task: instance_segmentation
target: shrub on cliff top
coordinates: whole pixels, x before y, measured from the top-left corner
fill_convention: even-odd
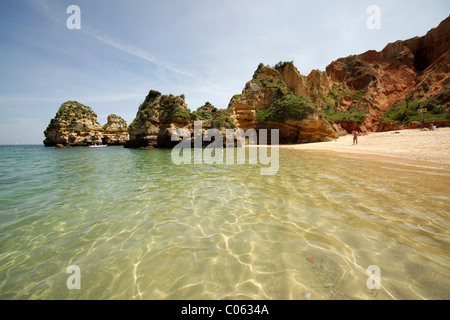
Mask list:
[[[152,100],[160,96],[161,96],[161,92],[154,90],[150,90],[149,94],[147,95],[146,100],[149,99],[147,100]]]
[[[97,117],[97,116],[90,107],[84,105],[76,101],[68,101],[64,103],[63,103],[59,109],[56,115],[58,117],[65,117],[69,114],[71,113],[75,114],[75,116],[79,118],[84,117]]]
[[[234,128],[234,122],[230,115],[230,109],[218,109],[208,102],[206,102],[205,105],[197,109],[193,114],[194,118],[193,120],[207,121],[211,123],[211,127],[219,129],[224,128],[229,129]]]
[[[216,113],[218,109],[211,104],[210,102],[206,102],[203,106],[197,109],[197,111],[193,112],[194,118],[201,121],[208,120],[212,119],[214,114]]]
[[[292,63],[293,63],[293,61],[289,62],[285,61],[281,61],[279,62],[273,66],[273,68],[279,70],[279,69],[283,69],[287,64]]]
[[[257,75],[261,70],[264,66],[264,64],[262,63],[260,63],[257,68],[253,75],[253,79],[254,79],[258,76]]]

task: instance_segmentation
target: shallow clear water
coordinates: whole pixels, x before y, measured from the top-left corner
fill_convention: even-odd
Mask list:
[[[56,149],[33,146],[2,146],[0,153],[0,299],[319,299],[450,299],[449,240],[449,185],[450,169],[401,164],[334,154],[281,149],[279,173],[272,176],[261,176],[259,165],[173,165],[169,150],[128,150],[120,147]],[[77,265],[81,271],[81,290],[68,290],[66,283],[70,275],[65,272],[69,265]],[[367,268],[372,265],[379,266],[381,288],[373,291],[367,287]]]

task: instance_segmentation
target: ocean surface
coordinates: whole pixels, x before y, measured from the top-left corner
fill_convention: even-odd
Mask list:
[[[374,159],[320,152],[280,149],[279,172],[275,175],[260,175],[260,164],[175,165],[171,159],[171,150],[131,150],[120,147],[55,149],[38,146],[0,146],[0,299],[450,299],[450,168],[427,165],[392,163],[381,158]],[[67,268],[73,264],[80,269],[79,277],[70,283],[80,283],[80,289],[69,289]]]

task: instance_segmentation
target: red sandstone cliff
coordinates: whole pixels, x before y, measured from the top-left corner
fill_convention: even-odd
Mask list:
[[[444,108],[440,111],[450,115],[450,16],[437,27],[431,30],[424,36],[388,44],[381,52],[372,50],[361,54],[338,59],[327,66],[325,71],[314,70],[307,76],[301,74],[292,62],[279,63],[273,68],[265,66],[263,71],[258,69],[252,81],[248,82],[241,95],[234,96],[229,105],[237,125],[244,129],[262,127],[255,117],[257,111],[268,107],[280,97],[279,92],[285,86],[293,95],[309,97],[328,118],[337,133],[341,134],[355,130],[373,131],[390,129],[380,119],[389,108],[396,104],[407,101],[423,101],[432,98]],[[306,139],[306,141],[320,141],[333,136],[326,133],[327,137],[320,134],[313,139]],[[447,121],[442,121],[441,125],[446,125]],[[319,127],[319,121],[315,124]]]

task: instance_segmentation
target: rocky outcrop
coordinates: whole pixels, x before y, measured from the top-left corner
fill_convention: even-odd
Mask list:
[[[373,50],[360,54],[338,59],[327,66],[325,72],[314,70],[307,76],[301,74],[292,62],[280,62],[271,70],[265,67],[256,72],[253,80],[247,83],[242,95],[230,101],[238,127],[251,128],[258,126],[256,114],[258,109],[264,108],[279,98],[279,93],[285,88],[296,96],[308,97],[316,106],[319,111],[333,126],[334,130],[341,135],[344,128],[349,134],[352,130],[365,131],[391,127],[384,125],[378,125],[382,116],[392,107],[403,102],[432,102],[435,117],[439,118],[440,123],[445,124],[450,117],[450,16],[436,28],[431,30],[424,36],[389,44],[380,52]]]
[[[329,78],[346,94],[340,96],[336,90],[331,90],[331,95],[338,99],[331,101],[324,95],[323,104],[336,104],[334,111],[338,113],[351,109],[358,108],[366,114],[360,125],[362,129],[371,131],[377,128],[387,128],[391,126],[377,125],[383,115],[388,109],[397,104],[408,101],[415,101],[419,102],[434,99],[436,105],[445,105],[444,112],[448,112],[449,107],[448,94],[450,82],[450,17],[442,22],[437,28],[431,30],[424,36],[388,44],[381,52],[372,50],[361,54],[339,59],[327,66],[326,71]],[[351,101],[347,98],[358,94],[358,99]],[[443,124],[448,115],[442,114]]]
[[[189,133],[192,145],[193,147],[195,142],[194,129],[195,121],[201,122],[203,142],[200,145],[204,147],[211,143],[207,136],[207,129],[219,129],[224,139],[223,143],[225,146],[226,140],[226,129],[233,129],[235,125],[231,117],[229,109],[219,109],[207,102],[195,112],[191,113],[186,104],[184,95],[179,96],[169,95],[162,95],[159,91],[151,90],[139,108],[136,117],[128,128],[130,139],[124,146],[130,148],[152,149],[153,148],[170,148],[178,144],[178,141],[171,141],[172,135],[177,129],[185,129]]]
[[[114,114],[108,116],[107,120],[107,124],[103,125],[103,143],[110,145],[124,145],[129,139],[128,127],[126,121],[119,116]]]
[[[193,133],[193,121],[198,120],[203,121],[203,129],[218,128],[223,132],[228,128],[253,129],[280,129],[280,143],[301,143],[326,141],[354,130],[362,131],[387,130],[417,126],[418,110],[426,106],[430,112],[423,119],[425,123],[432,122],[445,127],[450,121],[450,16],[436,28],[431,30],[424,36],[388,44],[381,52],[371,50],[364,53],[339,59],[329,64],[325,71],[313,70],[308,76],[302,75],[292,62],[282,62],[273,67],[259,65],[253,76],[241,93],[233,96],[226,110],[220,110],[207,103],[194,113],[188,111],[184,96],[163,95],[152,89],[140,107],[135,118],[128,128],[128,137],[125,129],[126,125],[122,119],[112,114],[104,128],[98,124],[96,115],[90,108],[73,101],[63,104],[45,132],[46,139],[43,143],[47,146],[74,146],[94,143],[123,144],[127,147],[136,148],[173,147],[177,142],[171,142],[171,135],[178,128],[186,129]],[[386,114],[392,114],[400,119],[388,123]]]
[[[87,146],[93,144],[107,144],[109,141],[112,144],[121,144],[127,140],[126,122],[118,116],[111,116],[111,122],[110,126],[106,125],[107,130],[98,123],[96,114],[91,108],[76,101],[69,101],[62,104],[56,115],[51,121],[44,133],[45,136],[44,145],[48,147],[52,146],[60,148],[74,146]],[[117,121],[117,125],[112,122]]]
[[[274,67],[281,75],[283,80],[289,89],[292,90],[295,95],[300,96],[306,96],[311,98],[314,103],[319,104],[321,95],[326,95],[332,86],[332,82],[327,73],[317,70],[312,70],[308,76],[301,75],[297,68],[294,66],[293,62],[283,62]]]
[[[231,99],[229,106],[237,126],[245,130],[251,128],[280,127],[281,143],[312,142],[333,139],[336,134],[341,135],[345,132],[385,130],[389,128],[408,127],[407,123],[418,120],[418,109],[426,105],[430,111],[424,119],[444,125],[450,120],[450,16],[436,28],[431,30],[424,36],[389,44],[380,52],[373,50],[360,54],[338,59],[327,66],[325,72],[314,70],[307,76],[301,74],[292,62],[280,62],[272,68],[261,64],[255,73],[252,80],[247,83],[241,95],[237,95]],[[389,111],[395,113],[392,108],[398,108],[402,103],[412,106],[397,117],[402,118],[399,125],[389,125],[381,119]],[[270,112],[275,118],[275,110],[280,116],[277,122],[266,115]],[[307,130],[317,130],[317,134],[306,135]],[[309,119],[308,126],[303,119]],[[302,108],[310,110],[302,113]]]
[[[95,143],[102,143],[102,127],[97,121],[97,116],[91,108],[75,101],[69,101],[62,104],[55,117],[51,121],[44,133],[46,138],[44,141],[44,146],[55,146],[59,144],[63,146],[86,146]]]
[[[258,124],[256,117],[256,111],[268,107],[282,96],[286,90],[286,86],[282,79],[281,74],[273,68],[260,64],[254,75],[252,80],[247,83],[241,94],[234,96],[231,100],[228,107],[231,111],[231,117],[235,120],[236,126],[244,130],[251,129],[255,129]]]
[[[322,117],[312,101],[301,96],[307,92],[304,84],[308,85],[309,81],[317,81],[300,75],[291,62],[280,67],[274,68],[260,64],[255,72],[252,80],[247,83],[241,94],[233,97],[230,102],[228,107],[231,111],[231,116],[235,120],[236,126],[244,130],[253,129],[279,129],[280,144],[315,142],[326,141],[337,138],[337,134],[329,123]]]
[[[157,91],[151,90],[139,108],[136,117],[128,128],[130,139],[124,146],[128,148],[167,148],[172,147],[179,142],[171,142],[172,133],[177,129],[186,129],[193,132],[193,124],[191,120],[191,114],[187,107],[184,96],[164,95]]]

